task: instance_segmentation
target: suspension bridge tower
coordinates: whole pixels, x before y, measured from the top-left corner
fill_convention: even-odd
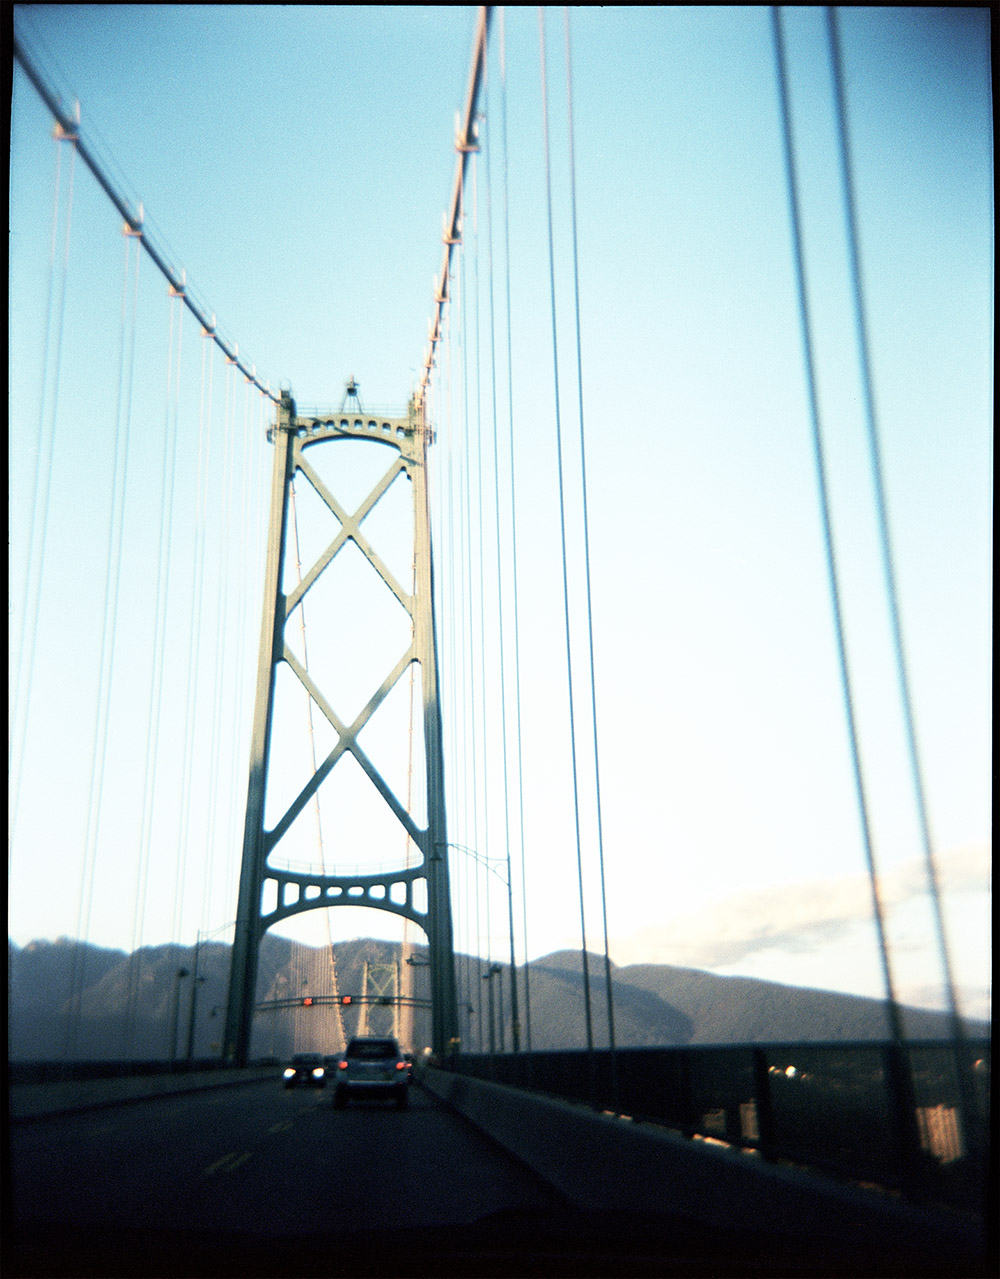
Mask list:
[[[291,393],[282,394],[273,431],[274,457],[262,623],[239,894],[226,1022],[225,1055],[239,1065],[248,1060],[255,1007],[259,946],[267,929],[304,911],[341,905],[369,907],[393,913],[422,927],[428,939],[433,1051],[444,1056],[459,1043],[445,816],[442,736],[433,598],[433,581],[427,477],[427,453],[431,437],[421,400],[412,399],[405,417],[364,415],[352,377],[341,409],[326,415],[298,416]],[[352,541],[409,616],[409,646],[351,723],[341,717],[286,640],[286,622],[347,543]],[[416,852],[412,863],[366,873],[312,873],[283,865],[278,851],[282,839],[342,759],[352,755]],[[285,662],[333,733],[336,742],[274,825],[265,827],[277,669]],[[414,663],[420,668],[426,803],[421,826],[372,762],[358,738],[372,716]],[[410,593],[395,578],[359,526],[399,476],[409,479],[413,517],[413,581]],[[338,531],[298,583],[286,593],[285,564],[293,483],[300,474],[337,521]],[[377,483],[353,513],[342,506],[309,459],[345,440],[365,440],[391,460]],[[352,626],[349,613],[338,624]]]

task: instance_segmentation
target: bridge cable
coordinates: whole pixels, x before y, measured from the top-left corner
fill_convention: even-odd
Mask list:
[[[479,164],[476,156],[472,168],[473,208],[473,279],[474,325],[476,480],[476,545],[478,554],[477,593],[478,617],[477,643],[479,679],[473,684],[477,699],[480,758],[482,848],[477,839],[472,848],[479,854],[477,865],[482,866],[482,873],[477,872],[477,883],[484,885],[483,898],[488,989],[490,996],[488,1011],[490,1019],[489,1037],[492,1050],[496,1041],[496,1001],[492,998],[493,946],[493,914],[489,860],[491,846],[490,829],[490,783],[489,718],[486,696],[486,623],[485,594],[483,396],[483,327],[481,317],[482,289],[480,277],[481,251],[479,224]],[[482,116],[477,116],[477,138]]]
[[[469,400],[469,306],[468,297],[469,285],[468,254],[464,236],[460,260],[462,276],[462,368],[464,433],[463,437],[464,489],[464,507],[462,516],[463,540],[463,621],[468,624],[467,644],[463,636],[463,649],[467,655],[465,673],[468,683],[468,701],[466,705],[467,738],[466,753],[471,771],[471,785],[466,789],[471,798],[470,812],[472,837],[470,847],[474,847],[478,839],[478,778],[474,646],[472,568],[472,530],[470,421]],[[471,872],[475,886],[476,974],[478,1034],[480,1051],[483,1047],[482,948],[480,896],[480,868],[477,860]]]
[[[860,363],[870,467],[875,492],[881,559],[891,623],[897,679],[904,716],[906,740],[928,882],[931,892],[937,943],[954,1037],[961,1038],[963,1034],[947,941],[916,732],[898,598],[874,394],[857,227],[856,197],[846,107],[846,88],[838,10],[826,8],[827,29],[834,74],[833,78],[836,121],[847,226],[851,285],[856,341]]]
[[[496,560],[498,661],[500,704],[500,735],[503,827],[502,844],[507,871],[507,893],[510,979],[512,1007],[512,1049],[517,1052],[520,1046],[513,904],[513,885],[510,870],[509,770],[508,766],[506,669],[503,618],[504,601],[502,555],[498,416],[497,411],[496,329],[495,316],[493,234],[492,145],[488,129],[486,151],[486,193],[490,386],[494,524]],[[501,1049],[504,1041],[503,1022],[501,1018]],[[485,86],[488,97],[489,87],[487,79]]]
[[[596,811],[596,828],[599,857],[600,894],[603,930],[609,1046],[613,1097],[617,1095],[617,1070],[613,986],[609,948],[600,774],[593,624],[584,414],[584,406],[577,222],[577,212],[569,9],[564,7],[564,16],[568,133],[570,176],[570,201],[572,234],[577,383],[579,414],[579,438],[588,649]]]
[[[524,833],[524,807],[519,605],[518,552],[518,531],[515,476],[514,411],[511,302],[509,191],[509,161],[504,9],[501,7],[499,50],[503,184],[503,211],[508,419],[507,428],[507,446],[510,484],[509,499],[511,537],[510,541],[515,720],[516,784],[518,807],[522,918],[522,937],[525,959],[523,975],[526,1049],[531,1051],[531,1012],[528,949],[526,852]],[[508,848],[508,875],[510,879],[509,852]]]
[[[281,396],[271,391],[269,383],[258,380],[255,366],[240,358],[238,343],[229,342],[217,332],[213,315],[210,320],[208,310],[193,299],[185,285],[183,273],[171,265],[165,251],[144,230],[145,220],[141,204],[137,213],[108,174],[108,165],[98,158],[92,145],[80,136],[79,120],[74,121],[62,106],[59,96],[38,66],[34,54],[29,54],[24,45],[23,32],[14,31],[13,40],[13,54],[57,123],[65,132],[75,134],[76,148],[80,156],[120,215],[131,232],[141,237],[141,245],[170,285],[181,292],[186,306],[204,328],[210,332],[212,339],[226,357],[231,359],[261,393],[277,404]]]
[[[863,777],[841,602],[839,581],[832,527],[826,465],[814,360],[814,341],[807,299],[796,164],[792,137],[788,82],[781,16],[778,7],[771,6],[771,18],[776,67],[784,167],[788,194],[797,301],[808,392],[810,429],[822,525],[826,568],[832,608],[841,685],[848,732],[852,770],[868,872],[891,1037],[901,1045],[904,1035],[901,1014],[895,993],[866,793]]]
[[[33,688],[38,618],[40,612],[47,547],[54,448],[62,364],[62,353],[71,234],[76,150],[76,136],[57,127],[54,134],[56,142],[50,244],[50,255],[41,372],[42,384],[39,399],[38,445],[34,459],[32,517],[29,530],[25,586],[17,650],[19,668],[14,690],[8,758],[11,799],[9,817],[8,874],[9,878],[20,798],[20,774],[25,750]],[[62,197],[62,143],[69,142],[71,150],[66,196]],[[57,270],[56,262],[61,220],[63,224],[61,263]],[[65,218],[60,216],[65,197]]]
[[[564,620],[568,691],[570,739],[580,916],[582,973],[584,994],[587,1047],[590,1056],[592,1076],[594,1044],[588,952],[587,954],[579,790],[574,701],[574,689],[570,627],[566,502],[563,466],[563,445],[560,407],[552,195],[544,16],[544,8],[538,8],[543,135],[547,204],[547,218],[554,404],[558,467]]]
[[[475,352],[476,525],[476,543],[478,554],[478,645],[474,646],[474,659],[478,648],[479,679],[474,681],[474,698],[478,690],[478,728],[481,735],[482,827],[483,841],[481,855],[488,862],[490,843],[490,776],[488,742],[488,718],[485,693],[486,665],[485,571],[483,516],[483,435],[482,412],[482,346],[479,215],[479,167],[477,159],[472,168],[473,204],[473,281]],[[486,957],[488,973],[493,969],[493,925],[491,903],[491,882],[487,872],[481,879],[485,886]],[[494,1042],[494,1025],[491,1006],[490,1038],[491,1048]],[[479,851],[478,830],[473,848]]]
[[[155,778],[157,777],[164,681],[167,610],[170,586],[170,550],[172,542],[176,469],[180,371],[183,346],[183,308],[178,306],[178,295],[171,291],[163,435],[163,462],[161,481],[154,623],[154,642],[149,697],[146,714],[147,726],[136,893],[134,903],[127,990],[123,1056],[128,1059],[132,1054],[140,982],[139,963],[135,958],[143,939],[147,899],[153,819]]]
[[[97,705],[91,754],[91,764],[75,945],[71,972],[69,1010],[65,1053],[67,1060],[76,1055],[87,959],[87,952],[101,828],[112,685],[115,668],[119,594],[121,578],[125,501],[128,479],[139,266],[141,256],[137,244],[133,255],[133,242],[140,238],[127,225],[124,229],[124,260],[120,348],[112,468],[112,482],[105,570],[102,635],[100,648]]]
[[[224,404],[222,450],[222,486],[219,527],[222,543],[219,549],[220,588],[215,598],[214,661],[209,757],[210,763],[208,794],[209,806],[202,880],[202,908],[204,912],[215,867],[221,784],[219,741],[222,731],[226,671],[231,668],[238,676],[238,664],[226,662],[232,610],[232,578],[231,567],[235,441],[237,416],[236,409],[237,379],[234,359],[227,359],[223,390]],[[230,784],[235,780],[230,769]]]
[[[301,586],[303,578],[295,475],[289,485],[290,495],[291,521],[297,586]],[[319,791],[318,787],[312,798],[316,827],[316,835],[323,875],[328,875]],[[326,930],[332,992],[333,996],[338,996],[338,989],[330,910],[328,906],[323,912]],[[307,705],[307,716],[312,774],[316,774],[319,764],[316,747],[315,724],[312,695],[306,689]],[[298,601],[299,622],[303,669],[308,673],[309,669],[305,601],[305,596]],[[342,1006],[335,1002],[340,1039],[346,1049],[346,1035]]]
[[[445,614],[448,639],[447,675],[451,686],[450,711],[452,746],[450,757],[454,792],[462,806],[461,815],[456,815],[463,831],[465,790],[459,760],[464,764],[464,751],[460,751],[460,678],[464,688],[464,676],[460,668],[460,650],[457,635],[459,600],[456,576],[456,509],[454,391],[454,379],[451,308],[445,314],[445,372],[447,391],[445,402],[446,436],[445,528],[447,540],[447,568],[448,600]],[[472,1009],[470,942],[466,941],[459,970],[460,987],[464,981],[465,997],[464,1006]],[[467,909],[456,911],[457,918],[465,921],[468,929],[468,892],[469,878],[464,867],[459,862],[456,866],[456,902],[460,904],[464,890]],[[471,1022],[465,1022],[467,1029],[471,1034]],[[464,1033],[461,1043],[468,1044]]]
[[[512,870],[510,844],[510,788],[507,727],[507,665],[504,638],[504,583],[502,551],[499,437],[497,408],[496,330],[494,308],[493,214],[492,141],[488,129],[486,153],[489,281],[492,428],[497,587],[498,646],[504,831],[503,838],[504,859],[506,864],[511,1002],[512,1047],[515,1053],[520,1050],[520,1024],[518,995]],[[509,294],[509,266],[505,275]],[[486,80],[487,101],[491,86]],[[506,188],[504,194],[504,210],[506,214]]]
[[[178,905],[188,849],[195,748],[195,729],[200,699],[202,656],[202,639],[201,626],[204,607],[204,590],[207,532],[207,514],[212,430],[214,375],[214,352],[209,333],[202,327],[201,368],[200,372],[198,458],[195,481],[195,528],[194,553],[191,576],[190,621],[187,660],[187,701],[181,779],[179,847],[174,889],[174,936],[179,930]]]

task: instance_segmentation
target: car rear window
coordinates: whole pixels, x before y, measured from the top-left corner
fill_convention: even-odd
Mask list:
[[[348,1048],[347,1057],[363,1060],[382,1060],[396,1057],[397,1051],[395,1043],[391,1041],[378,1041],[374,1042],[352,1042]]]

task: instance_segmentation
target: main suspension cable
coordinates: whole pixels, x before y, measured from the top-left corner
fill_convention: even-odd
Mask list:
[[[137,212],[122,194],[107,172],[107,166],[97,156],[92,146],[81,136],[80,122],[64,109],[59,97],[24,46],[22,35],[15,31],[13,38],[13,54],[57,123],[67,134],[74,136],[78,153],[120,215],[131,232],[141,237],[141,245],[171,286],[179,292],[188,308],[226,357],[231,360],[261,392],[277,404],[281,396],[271,391],[270,384],[258,379],[255,366],[240,358],[238,344],[227,341],[216,329],[215,316],[191,297],[183,272],[171,265],[163,249],[157,245],[144,228],[145,220],[142,206]]]

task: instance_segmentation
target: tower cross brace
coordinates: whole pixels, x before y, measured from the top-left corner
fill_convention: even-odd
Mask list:
[[[264,597],[238,905],[227,1010],[225,1056],[240,1065],[249,1059],[260,941],[275,923],[309,910],[340,905],[364,906],[387,911],[413,921],[426,932],[430,962],[432,1050],[440,1056],[455,1050],[458,1042],[457,1012],[445,810],[442,734],[433,597],[433,576],[427,479],[427,452],[431,438],[420,402],[411,402],[406,418],[360,414],[360,403],[327,416],[299,417],[291,394],[283,392],[272,434],[274,451]],[[411,644],[351,724],[342,720],[285,641],[285,627],[290,615],[346,543],[352,540],[411,617]],[[344,754],[352,754],[419,854],[418,863],[372,874],[309,873],[275,867],[269,858]],[[284,661],[334,730],[337,742],[271,830],[264,825],[277,667]],[[420,828],[358,742],[358,735],[413,661],[421,666],[426,789],[426,826]],[[310,464],[307,452],[323,443],[358,438],[395,451],[396,458],[355,513],[345,512]],[[395,580],[360,530],[361,522],[401,471],[411,480],[414,539],[414,593],[410,596]],[[341,525],[338,534],[288,596],[282,590],[292,482],[301,471]]]

